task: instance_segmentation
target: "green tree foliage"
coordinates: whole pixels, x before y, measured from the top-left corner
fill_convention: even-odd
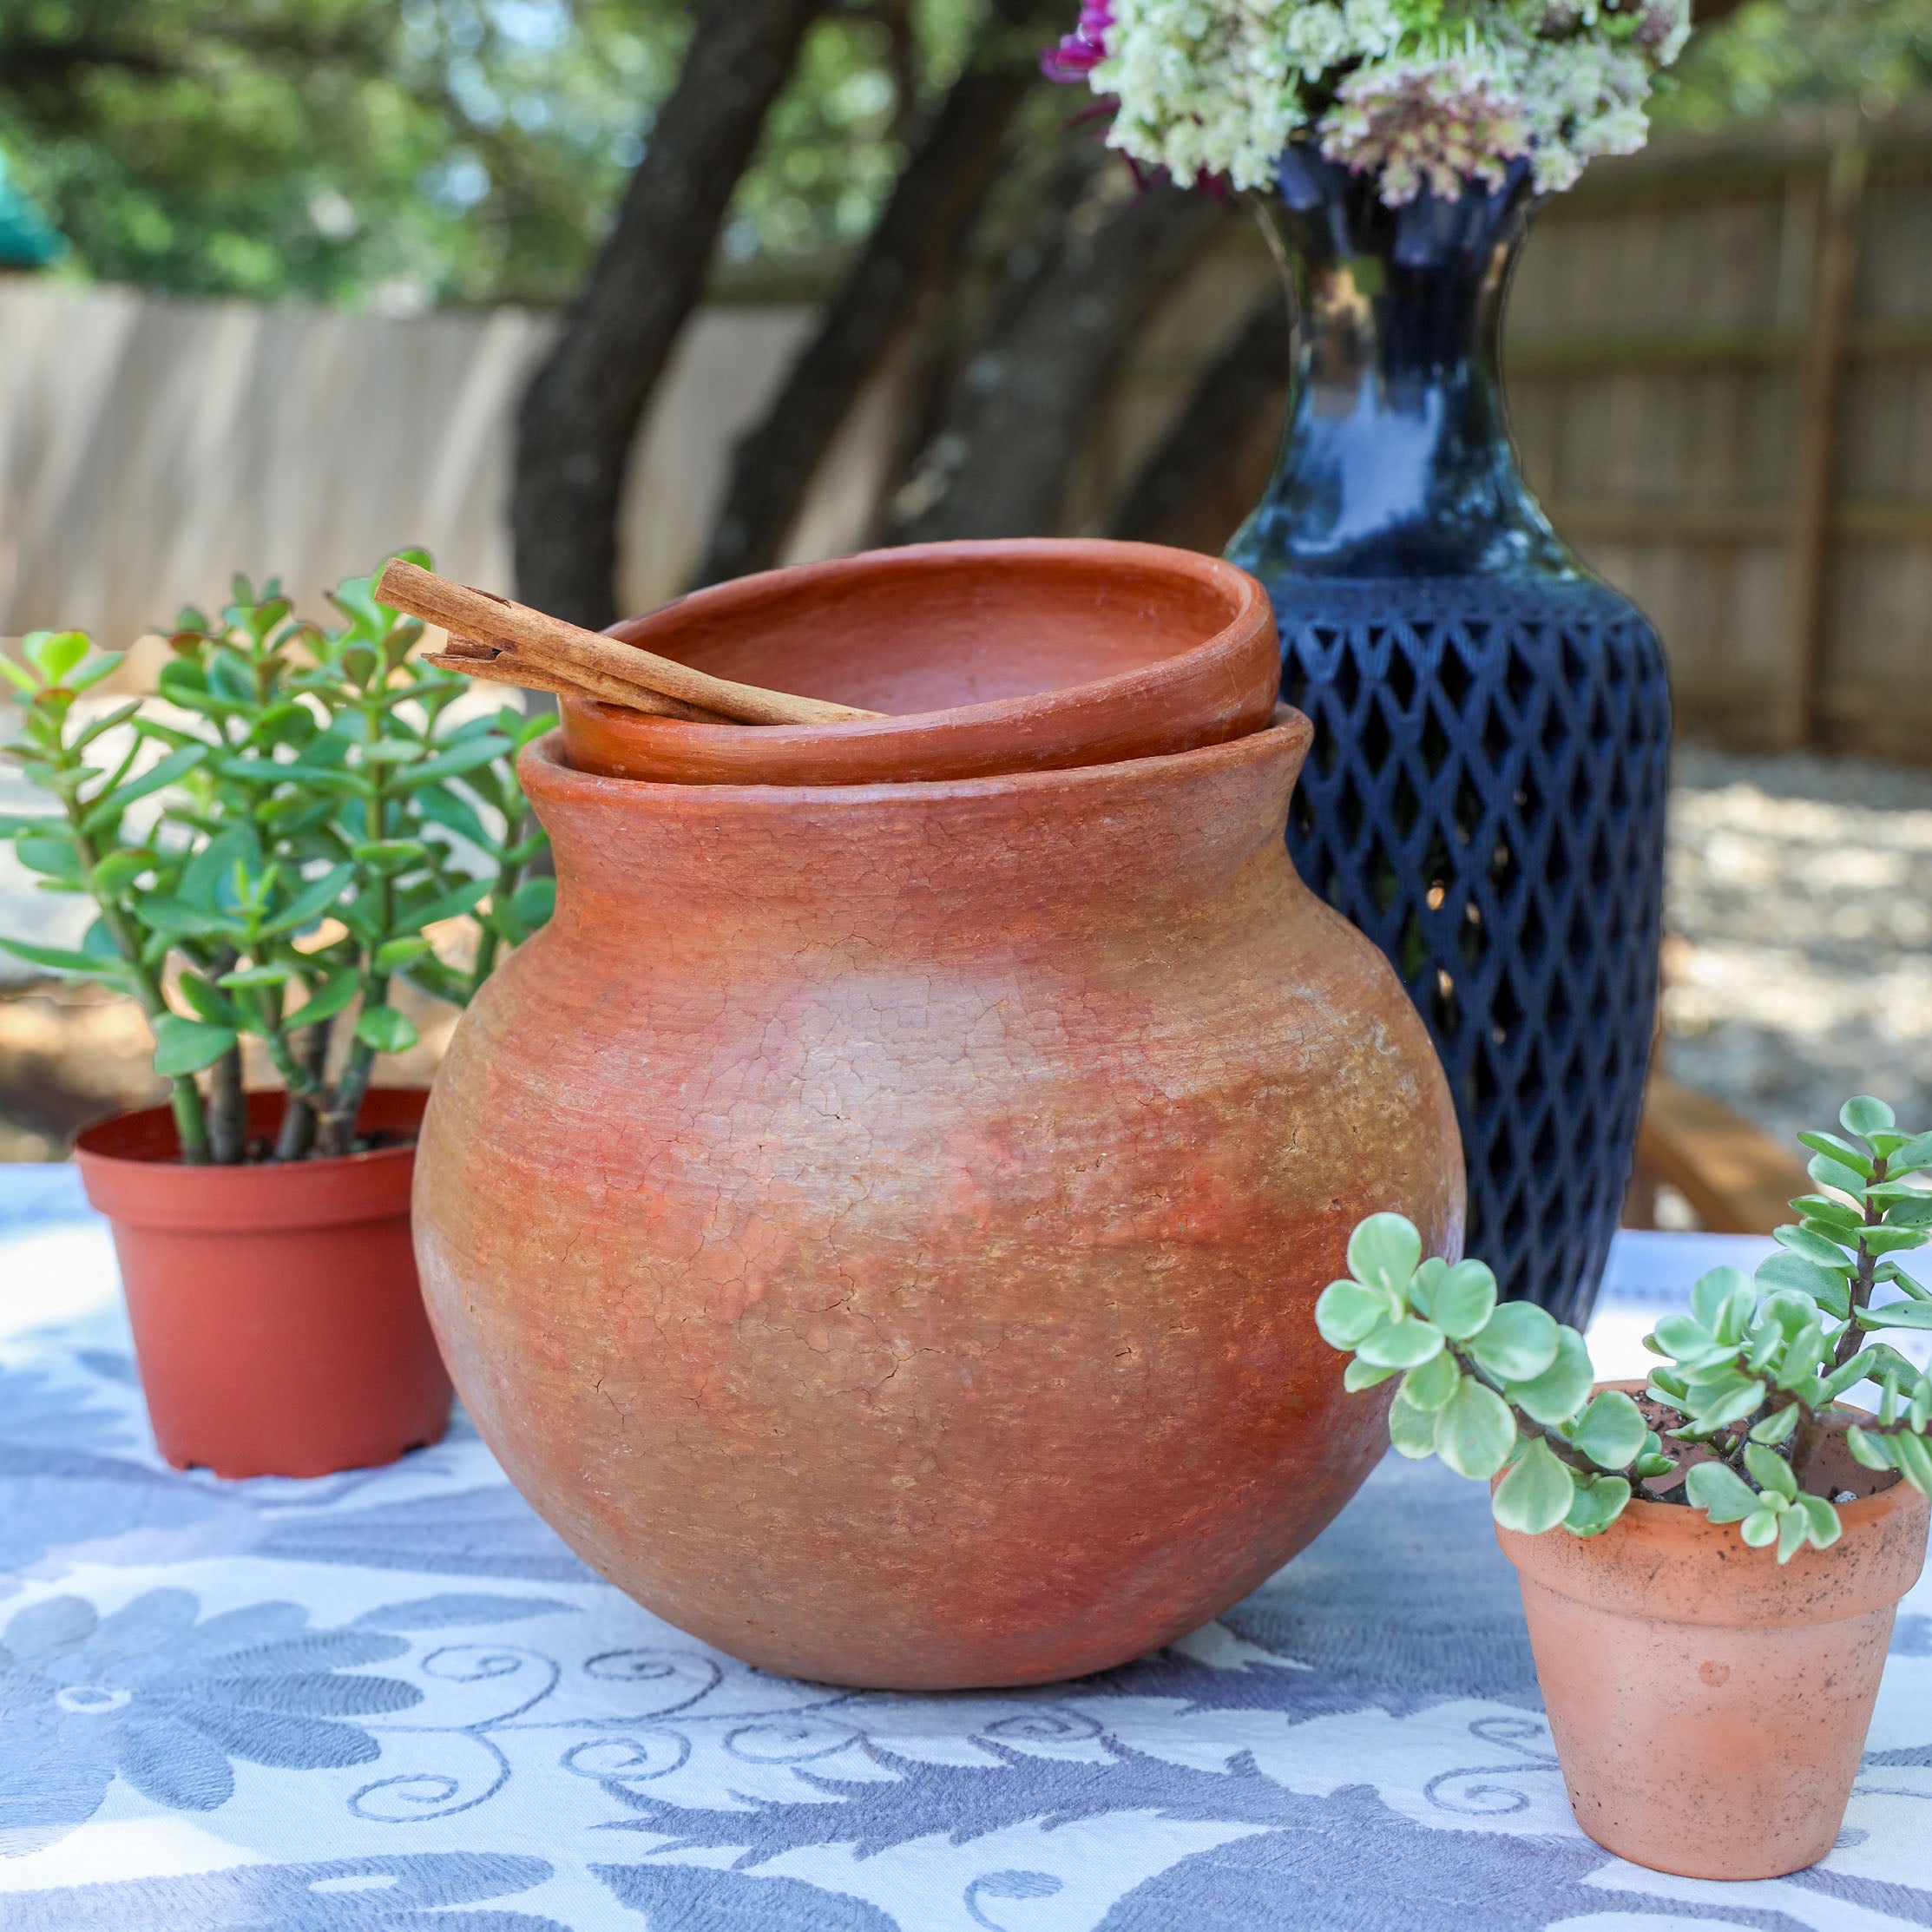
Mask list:
[[[98,278],[194,292],[312,298],[408,309],[430,303],[559,300],[574,292],[677,69],[690,22],[686,0],[0,0],[0,142],[22,187],[67,235],[78,268]],[[818,252],[863,234],[895,176],[909,114],[956,71],[978,0],[831,0],[739,194],[726,252]]]
[[[1932,0],[1752,0],[1721,25],[1695,38],[1657,106],[1659,125],[1704,128],[1788,110],[1856,102],[1876,115],[1932,84]]]

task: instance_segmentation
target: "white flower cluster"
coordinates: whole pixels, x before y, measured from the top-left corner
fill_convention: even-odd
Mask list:
[[[1269,187],[1280,155],[1296,140],[1314,141],[1326,158],[1379,176],[1383,200],[1399,207],[1424,191],[1453,197],[1470,181],[1497,186],[1511,161],[1528,157],[1540,193],[1567,189],[1594,155],[1636,151],[1647,137],[1646,103],[1654,75],[1678,57],[1690,30],[1690,0],[1103,0],[1090,2],[1082,26],[1096,63],[1081,62],[1092,88],[1119,102],[1111,142],[1142,163],[1165,168],[1185,187],[1205,174],[1224,176],[1239,189]]]

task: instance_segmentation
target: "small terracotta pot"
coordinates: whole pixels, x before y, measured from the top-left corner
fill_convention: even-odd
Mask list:
[[[1330,1521],[1386,1449],[1383,1403],[1353,1398],[1311,1316],[1359,1219],[1379,1207],[1408,1212],[1434,1252],[1460,1254],[1464,1175],[1449,1092],[1414,1008],[1379,951],[1295,878],[1283,833],[1311,726],[1288,711],[1269,731],[1171,757],[942,784],[822,787],[654,785],[568,768],[554,736],[524,752],[520,770],[555,847],[557,917],[503,965],[459,1023],[424,1125],[416,1233],[426,1298],[468,1412],[522,1493],[584,1558],[670,1622],[768,1669],[851,1685],[924,1689],[1042,1683],[1122,1663],[1199,1626],[1252,1590]]]
[[[1922,1570],[1928,1538],[1929,1500],[1902,1482],[1877,1495],[1839,1507],[1843,1537],[1828,1552],[1808,1548],[1781,1567],[1772,1548],[1749,1548],[1735,1524],[1714,1525],[1700,1510],[1639,1500],[1600,1538],[1496,1532],[1517,1570],[1539,1678],[1569,1798],[1580,1826],[1607,1850],[1640,1865],[1687,1877],[1735,1880],[1772,1878],[1816,1863],[1836,1841],[1863,1749],[1899,1601]]]
[[[611,634],[714,675],[890,713],[876,720],[805,726],[708,725],[658,718],[588,701],[566,700],[561,709],[569,763],[583,772],[679,784],[830,785],[959,779],[1105,764],[1225,742],[1268,726],[1278,696],[1280,662],[1274,614],[1261,585],[1231,564],[1189,551],[1092,540],[1020,540],[909,547],[746,577],[614,626]]]
[[[145,1396],[161,1453],[176,1468],[207,1467],[220,1476],[311,1476],[389,1462],[444,1435],[452,1392],[424,1310],[412,1254],[409,1214],[414,1143],[359,1154],[283,1166],[184,1166],[168,1108],[121,1115],[82,1133],[75,1149],[89,1201],[112,1223]],[[391,1088],[370,1093],[358,1124],[365,1134],[416,1134],[428,1095]],[[249,1095],[250,1132],[273,1135],[283,1108],[279,1093]]]

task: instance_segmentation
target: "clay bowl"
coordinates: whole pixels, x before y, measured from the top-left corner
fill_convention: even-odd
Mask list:
[[[1219,745],[1269,726],[1280,675],[1276,625],[1265,590],[1243,571],[1220,560],[1180,549],[1092,540],[1021,540],[923,546],[869,554],[747,577],[614,626],[610,634],[718,676],[888,713],[877,720],[802,727],[711,725],[652,717],[592,701],[565,700],[561,711],[568,762],[585,773],[672,783],[823,785],[946,780],[1101,765]]]

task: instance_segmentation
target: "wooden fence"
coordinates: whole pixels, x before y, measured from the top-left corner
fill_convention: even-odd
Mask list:
[[[1667,639],[1685,726],[1755,746],[1812,744],[1932,761],[1932,124],[1915,115],[1884,122],[1814,122],[1771,141],[1677,143],[1588,176],[1581,190],[1547,213],[1527,254],[1515,298],[1508,356],[1514,421],[1529,472],[1559,527],[1603,573],[1638,598]]]
[[[305,601],[404,542],[427,545],[446,571],[495,587],[511,583],[506,522],[510,424],[518,391],[550,325],[519,309],[393,320],[290,306],[189,301],[0,276],[0,638],[36,628],[76,626],[119,646],[170,618],[183,601],[220,602],[233,570],[278,575]],[[646,609],[682,589],[721,495],[731,441],[761,411],[812,319],[806,307],[771,305],[707,309],[684,337],[639,442],[623,506],[623,594],[628,608]],[[851,546],[873,508],[885,439],[875,431],[880,404],[870,398],[828,461],[798,539],[805,555],[829,555]]]

